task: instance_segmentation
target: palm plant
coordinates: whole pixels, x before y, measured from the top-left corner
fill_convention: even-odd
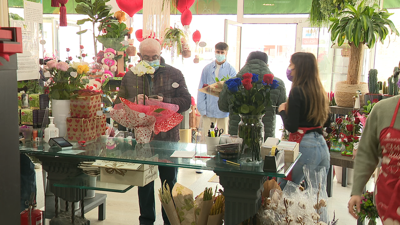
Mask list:
[[[390,32],[395,33],[398,37],[399,33],[392,21],[388,19],[393,13],[390,13],[386,10],[380,10],[378,5],[366,6],[364,0],[358,5],[357,10],[353,5],[348,4],[343,12],[339,13],[339,18],[330,18],[331,23],[329,30],[331,33],[331,40],[341,46],[346,40],[350,46],[350,60],[348,68],[347,84],[360,84],[361,72],[360,66],[362,59],[363,48],[365,44],[368,48],[372,48],[378,40],[382,42],[382,44]]]

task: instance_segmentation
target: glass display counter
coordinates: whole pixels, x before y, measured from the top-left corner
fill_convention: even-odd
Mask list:
[[[50,189],[53,193],[65,188],[103,190],[107,191],[124,192],[132,188],[128,185],[110,184],[99,182],[95,185],[91,186],[83,179],[84,175],[82,170],[78,168],[79,164],[86,161],[105,160],[121,162],[125,162],[193,169],[198,170],[212,170],[220,177],[220,184],[224,187],[225,203],[225,224],[238,224],[248,218],[256,214],[261,204],[261,195],[263,188],[263,184],[266,176],[273,177],[286,177],[302,154],[300,153],[294,163],[287,163],[283,169],[277,173],[263,172],[263,164],[252,166],[243,165],[237,166],[224,163],[218,156],[208,156],[207,153],[206,145],[202,144],[183,143],[173,142],[153,141],[147,144],[137,144],[134,139],[114,138],[99,138],[96,142],[87,143],[83,146],[77,143],[70,149],[62,149],[55,147],[51,147],[46,143],[42,143],[28,142],[20,145],[20,152],[35,156],[42,161],[43,169],[47,171],[49,175]],[[194,157],[190,158],[176,158],[170,156],[176,151],[187,151],[194,152]]]

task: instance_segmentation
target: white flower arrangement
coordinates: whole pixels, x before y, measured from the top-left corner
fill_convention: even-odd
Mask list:
[[[143,76],[145,74],[154,74],[155,70],[155,69],[146,62],[142,60],[143,61],[141,61],[133,67],[131,69],[132,72],[138,76]]]
[[[85,62],[74,62],[70,63],[70,66],[76,70],[78,69],[78,66],[85,65],[89,66],[89,63]]]

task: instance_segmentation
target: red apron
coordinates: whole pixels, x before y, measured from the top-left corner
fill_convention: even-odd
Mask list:
[[[299,127],[297,132],[293,133],[290,133],[288,142],[289,141],[292,142],[296,142],[300,144],[300,143],[304,136],[308,131],[318,129],[322,127],[320,126],[317,127]],[[292,179],[292,173],[291,171],[285,179],[286,180],[291,181]]]
[[[399,224],[400,220],[400,146],[400,130],[393,128],[398,112],[400,104],[400,99],[396,107],[390,126],[382,130],[380,134],[380,143],[382,150],[382,168],[377,181],[376,192],[376,202],[378,213],[382,221],[388,220],[393,222],[392,224]]]

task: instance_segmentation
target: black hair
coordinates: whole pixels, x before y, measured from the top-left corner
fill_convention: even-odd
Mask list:
[[[254,51],[250,53],[247,58],[246,62],[248,62],[253,59],[258,59],[264,61],[267,65],[268,63],[268,55],[264,52],[258,51]]]
[[[229,50],[229,46],[224,42],[220,42],[215,45],[215,49],[228,51]]]

